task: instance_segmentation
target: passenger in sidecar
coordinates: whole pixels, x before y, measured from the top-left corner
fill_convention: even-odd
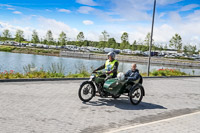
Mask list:
[[[128,71],[125,75],[125,79],[126,79],[130,82],[139,83],[139,81],[142,85],[142,80],[141,82],[142,78],[140,74],[138,69],[137,68],[136,70],[137,66],[134,62],[131,66],[131,70]]]

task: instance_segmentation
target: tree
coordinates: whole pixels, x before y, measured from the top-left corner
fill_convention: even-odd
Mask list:
[[[185,54],[189,53],[188,52],[188,46],[185,45],[183,48],[184,55]]]
[[[173,36],[169,42],[170,42],[169,46],[172,47],[173,47],[179,51],[182,49],[182,40],[181,36],[176,33],[175,36]]]
[[[192,54],[195,54],[196,49],[197,51],[196,45],[192,46],[191,45],[191,50]]]
[[[89,41],[88,40],[84,40],[83,45],[84,46],[89,46]]]
[[[121,37],[121,41],[124,42],[128,42],[128,33],[126,32],[124,32]]]
[[[183,50],[185,54],[189,54],[190,55],[195,54],[196,49],[197,51],[196,45],[193,46],[189,44],[190,45],[185,45],[183,48]]]
[[[46,40],[48,45],[53,45],[54,43],[53,35],[52,34],[51,30],[48,30],[46,36]]]
[[[133,50],[137,50],[137,43],[135,39],[134,41],[131,48]]]
[[[113,38],[109,38],[107,43],[109,47],[110,46],[112,48],[117,48],[117,44],[115,39]]]
[[[128,33],[126,32],[124,32],[121,37],[120,49],[124,49],[129,47],[130,43],[129,45],[128,38]]]
[[[38,32],[37,34],[36,30],[33,30],[31,42],[34,43],[39,43],[40,41],[39,42]]]
[[[67,40],[66,34],[62,31],[59,36],[58,40],[59,40],[61,46],[64,46],[66,43],[66,38]]]
[[[165,44],[164,49],[165,50],[169,49],[168,48],[167,44]]]
[[[84,39],[85,38],[83,32],[79,32],[79,34],[77,36],[77,41],[81,41],[81,43]]]
[[[106,41],[104,42],[108,41],[109,35],[107,32],[107,31],[104,30],[102,33],[102,38],[103,36],[102,41]]]
[[[100,46],[98,47],[110,47],[109,43],[107,43],[109,37],[109,33],[108,35],[107,31],[104,30],[102,33],[101,37],[100,35],[100,40],[99,44]]]
[[[79,32],[79,34],[77,36],[77,40],[76,45],[78,46],[82,46],[83,45],[84,37],[85,39],[83,32]]]
[[[15,37],[15,41],[21,43],[23,40],[24,42],[24,34],[23,36],[24,32],[23,31],[18,29],[16,32]]]
[[[145,45],[149,47],[151,39],[151,35],[150,32],[148,32],[145,38],[144,43]],[[152,46],[154,46],[154,39],[152,39]]]
[[[5,29],[2,34],[4,34],[1,36],[5,38],[5,40],[12,37],[11,36],[11,35],[8,29]]]
[[[164,50],[164,48],[162,44],[160,45],[158,45],[157,49],[160,51]]]

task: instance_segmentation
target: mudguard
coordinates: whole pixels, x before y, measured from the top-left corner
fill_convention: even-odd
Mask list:
[[[145,91],[143,86],[141,85],[143,84],[138,83],[136,84],[134,84],[131,88],[131,90],[133,90],[137,87],[139,86],[141,88],[143,96],[145,96]]]

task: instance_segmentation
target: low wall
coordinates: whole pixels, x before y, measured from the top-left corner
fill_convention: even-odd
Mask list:
[[[176,59],[160,58],[156,58],[152,57],[151,59],[151,63],[154,64],[172,65],[179,66],[185,66],[196,67],[200,67],[200,61],[181,60]],[[93,59],[97,59],[106,60],[107,58],[106,54],[100,54],[81,52],[64,51],[61,51],[60,54],[61,57],[69,57],[82,58]],[[116,58],[117,60],[125,62],[132,62],[147,63],[148,61],[148,57],[131,56],[121,55],[117,55]]]

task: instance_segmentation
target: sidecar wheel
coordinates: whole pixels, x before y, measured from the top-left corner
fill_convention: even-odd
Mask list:
[[[82,83],[79,89],[78,95],[79,95],[80,100],[82,100],[84,102],[88,102],[89,101],[94,97],[95,93],[95,89],[94,85],[90,82],[85,82],[83,83]]]
[[[141,101],[143,97],[143,90],[142,86],[138,85],[137,86],[130,90],[129,94],[129,98],[132,104],[134,105],[138,105]]]

